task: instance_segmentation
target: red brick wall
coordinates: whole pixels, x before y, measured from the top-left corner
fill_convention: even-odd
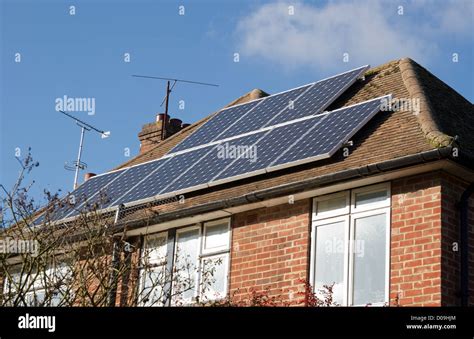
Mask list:
[[[442,260],[441,264],[442,268],[442,305],[460,305],[460,245],[459,241],[460,237],[460,223],[459,202],[462,194],[466,188],[467,184],[456,178],[445,173],[442,177],[442,239]],[[474,305],[474,272],[474,200],[471,196],[469,207],[469,211],[470,237],[469,241],[470,271],[469,287],[470,291],[470,304]],[[454,250],[457,245],[459,250]]]
[[[236,301],[240,301],[248,297],[252,289],[258,292],[264,291],[268,286],[268,292],[270,296],[281,296],[281,300],[290,304],[297,304],[302,299],[297,293],[303,291],[303,285],[300,280],[307,279],[309,258],[310,200],[304,200],[298,202],[250,211],[238,214],[233,217],[233,227],[231,255],[230,292]]]
[[[418,306],[446,306],[459,304],[460,281],[459,276],[460,251],[454,251],[455,243],[459,241],[459,212],[457,203],[467,184],[443,172],[436,172],[392,181],[392,214],[391,237],[391,269],[390,292],[391,304]],[[471,267],[474,267],[474,256],[472,255],[474,235],[471,227]],[[471,224],[474,224],[474,202],[471,198]],[[471,274],[471,289],[474,293],[473,274]]]
[[[390,304],[425,306],[432,305],[439,305],[441,301],[441,180],[438,174],[430,174],[396,180],[392,182],[392,210],[391,245]]]

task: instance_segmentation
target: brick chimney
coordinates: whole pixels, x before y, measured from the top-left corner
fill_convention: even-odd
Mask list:
[[[142,129],[138,135],[140,142],[140,154],[141,154],[149,150],[155,146],[160,142],[165,139],[178,132],[183,128],[182,126],[184,125],[180,119],[170,118],[168,114],[166,124],[164,124],[165,113],[161,113],[157,114],[155,122],[143,125]],[[166,129],[162,132],[164,125],[166,125]]]

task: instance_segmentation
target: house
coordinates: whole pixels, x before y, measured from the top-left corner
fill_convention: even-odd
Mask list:
[[[212,299],[230,295],[237,301],[244,299],[252,291],[266,291],[286,304],[302,305],[301,294],[307,280],[317,292],[325,285],[332,285],[334,301],[342,305],[365,305],[438,306],[474,304],[474,238],[474,112],[472,104],[413,60],[404,58],[369,69],[334,98],[325,111],[333,112],[389,95],[388,109],[380,109],[366,120],[331,155],[230,180],[201,185],[186,184],[186,190],[176,190],[167,195],[148,194],[156,199],[142,199],[136,204],[119,204],[115,216],[114,231],[125,236],[127,242],[134,248],[128,275],[119,277],[115,302],[117,306],[135,305],[134,290],[147,288],[147,276],[138,263],[145,252],[154,264],[154,273],[181,265],[176,249],[183,249],[192,271],[218,261],[213,281],[207,292],[195,287],[183,293],[183,300],[190,303],[197,297]],[[121,171],[163,159],[209,125],[221,113],[217,112],[189,126],[182,126],[181,121],[159,115],[156,122],[145,125],[139,135],[141,146],[140,154],[110,172],[119,173],[112,181],[121,183]],[[197,169],[188,163],[181,168],[155,169],[153,175],[169,183],[193,180]],[[261,90],[253,90],[227,106],[239,108],[248,103],[260,103],[270,96]],[[140,187],[145,177],[128,184],[126,192],[153,190],[153,180]],[[251,109],[242,113],[258,128],[258,115]],[[206,277],[196,271],[192,279],[196,285]],[[299,142],[290,153],[298,153],[306,144]],[[160,300],[160,304],[171,305],[173,300]],[[203,167],[207,171],[213,171],[209,164]],[[150,305],[148,299],[137,304]],[[229,130],[223,120],[222,130]],[[256,163],[261,158],[257,149]],[[151,171],[145,178],[153,178]]]

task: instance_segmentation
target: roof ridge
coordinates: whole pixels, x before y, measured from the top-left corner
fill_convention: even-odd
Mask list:
[[[412,99],[420,99],[420,111],[416,115],[422,131],[430,143],[437,147],[449,146],[454,138],[442,132],[441,132],[434,114],[431,102],[422,85],[422,82],[416,68],[423,68],[420,65],[410,58],[406,57],[399,60],[399,66],[403,82],[411,98]]]

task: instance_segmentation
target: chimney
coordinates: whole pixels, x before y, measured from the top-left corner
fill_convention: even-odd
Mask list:
[[[166,124],[164,123],[165,113],[161,113],[157,114],[155,122],[143,125],[142,129],[138,135],[140,142],[140,154],[141,154],[149,150],[155,146],[160,142],[165,139],[178,132],[182,129],[182,120],[173,118],[171,120],[168,114]],[[165,125],[166,127],[162,133],[162,131]]]
[[[97,175],[94,173],[92,173],[88,172],[90,173],[85,173],[84,178],[84,182],[88,181],[89,179]]]

